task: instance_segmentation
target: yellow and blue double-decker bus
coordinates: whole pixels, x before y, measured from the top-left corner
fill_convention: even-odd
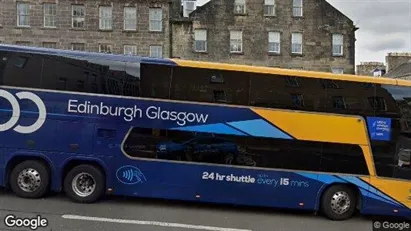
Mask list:
[[[163,59],[1,45],[0,50],[0,186],[9,187],[18,197],[41,198],[50,190],[63,192],[75,202],[91,203],[106,194],[299,209],[318,210],[334,221],[348,219],[357,210],[364,214],[392,215],[411,218],[411,172],[410,163],[411,141],[411,83],[403,80],[272,68],[170,59]]]

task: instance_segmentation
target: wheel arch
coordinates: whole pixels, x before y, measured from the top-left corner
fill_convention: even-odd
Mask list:
[[[19,164],[25,161],[31,160],[34,161],[38,161],[44,164],[46,167],[50,175],[50,185],[53,185],[54,181],[53,176],[55,172],[55,168],[54,168],[51,160],[46,156],[42,154],[34,153],[36,154],[24,153],[20,153],[22,154],[17,154],[12,156],[7,160],[5,161],[6,165],[5,166],[5,172],[3,180],[5,186],[9,188],[9,181],[10,175],[13,169]]]

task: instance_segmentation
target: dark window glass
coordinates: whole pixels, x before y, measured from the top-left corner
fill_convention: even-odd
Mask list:
[[[140,63],[129,63],[118,61],[89,57],[79,57],[75,55],[60,56],[56,55],[45,55],[27,53],[7,52],[1,52],[0,72],[2,79],[4,85],[60,90],[118,95],[139,96],[140,88]]]
[[[321,170],[319,171],[330,172],[342,173],[355,174],[367,175],[369,174],[367,166],[364,155],[360,146],[354,145],[340,144],[328,143],[324,143],[321,161]]]
[[[299,86],[297,78],[298,77],[286,76],[285,79],[287,86]]]
[[[214,98],[214,102],[218,102],[225,103],[227,102],[227,98],[225,92],[221,90],[214,90],[213,93]]]
[[[154,158],[166,160],[173,160],[203,163],[210,163],[228,165],[235,165],[250,166],[264,168],[272,168],[343,173],[362,174],[368,174],[362,150],[355,145],[326,143],[320,142],[291,140],[254,137],[248,137],[224,135],[219,135],[208,133],[199,133],[170,130],[163,130],[143,128],[133,128],[124,145],[124,149],[129,156],[133,157]]]
[[[252,73],[250,76],[250,87],[249,91],[250,97],[250,105],[254,106],[285,109],[302,109],[308,111],[326,112],[326,90],[318,84],[318,79],[283,76],[277,76],[265,74],[256,74]]]
[[[176,100],[182,100],[199,102],[222,103],[241,105],[249,105],[249,73],[232,71],[224,71],[207,69],[180,67],[173,67],[170,94],[171,92],[170,98]]]
[[[33,88],[41,88],[41,75],[43,68],[43,59],[41,55],[12,52],[8,52],[0,51],[0,69],[2,84],[11,86]]]
[[[341,96],[333,96],[333,107],[336,109],[346,109],[346,106],[344,98]]]
[[[296,107],[304,108],[304,100],[303,95],[299,94],[291,94],[292,99],[293,103],[293,106]]]
[[[369,97],[368,100],[371,106],[374,110],[375,111],[386,111],[387,109],[387,107],[385,99],[382,97]]]
[[[338,80],[322,82],[323,86],[326,86],[327,104],[327,112],[335,113],[340,114],[361,115],[366,116],[370,115],[374,115],[374,110],[372,106],[368,101],[370,97],[374,97],[375,92],[374,88],[365,87],[364,83],[358,82]]]
[[[170,66],[161,65],[147,64],[141,64],[141,72],[140,87],[141,91],[140,94],[142,97],[151,98],[166,99],[170,99],[170,88],[171,78],[173,74]]]
[[[389,132],[384,132],[388,136],[377,139],[370,136],[372,146],[373,158],[375,164],[377,175],[385,177],[390,177],[411,180],[411,174],[410,157],[411,149],[411,129],[410,125],[411,117],[411,88],[407,87],[387,85],[376,85],[376,95],[371,101],[375,110],[375,115],[380,118],[391,123]],[[368,124],[369,128],[373,124]],[[375,131],[370,131],[371,133]]]
[[[322,79],[321,81],[320,79],[321,86],[325,89],[339,89],[340,87],[338,83],[334,80],[332,80]]]

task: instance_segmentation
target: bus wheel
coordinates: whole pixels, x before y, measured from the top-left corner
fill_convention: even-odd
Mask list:
[[[342,185],[335,185],[326,190],[322,196],[321,207],[322,212],[326,215],[326,217],[332,220],[346,220],[352,217],[355,212],[357,199],[355,192],[349,187]]]
[[[91,203],[96,201],[104,194],[105,188],[105,178],[103,172],[98,168],[94,166],[90,165],[80,165],[75,167],[69,171],[64,180],[64,190],[67,196],[72,200],[76,202],[83,203]]]
[[[50,181],[50,177],[48,169],[46,165],[39,161],[33,160],[29,160],[21,163],[14,167],[11,172],[9,180],[11,190],[18,196],[24,198],[39,198],[44,196],[47,192],[49,187]]]

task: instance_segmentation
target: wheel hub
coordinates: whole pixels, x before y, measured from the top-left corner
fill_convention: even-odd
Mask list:
[[[346,192],[340,191],[341,192],[337,192],[332,196],[331,203],[331,208],[333,212],[338,214],[342,214],[346,212],[350,209],[351,205],[351,202],[349,196]]]
[[[26,192],[33,192],[39,188],[41,184],[41,179],[40,174],[37,170],[30,168],[29,168],[22,170],[19,174],[17,179],[17,183],[20,189]]]
[[[87,173],[79,173],[73,178],[72,183],[72,188],[73,190],[76,194],[77,195],[81,197],[86,197],[90,195],[95,191],[96,185],[95,181],[92,175],[91,175]]]

